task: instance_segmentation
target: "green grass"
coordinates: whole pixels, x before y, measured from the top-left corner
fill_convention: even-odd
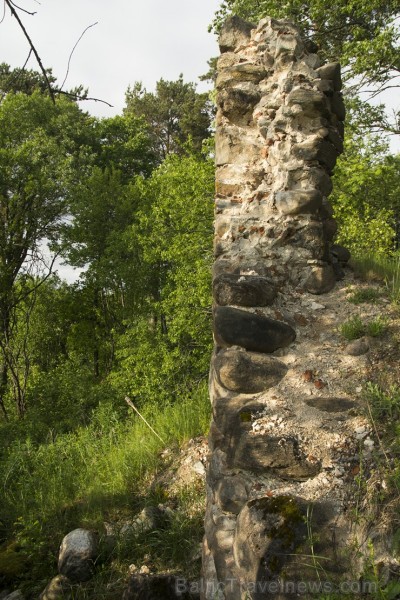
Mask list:
[[[40,580],[44,572],[49,573],[55,564],[59,545],[63,536],[76,527],[102,527],[103,521],[123,510],[131,515],[140,510],[146,502],[146,480],[161,467],[160,453],[165,446],[132,410],[122,422],[110,404],[102,403],[93,413],[90,425],[79,429],[72,433],[59,435],[52,441],[36,446],[28,440],[14,442],[0,464],[0,479],[2,483],[2,501],[0,509],[0,523],[5,541],[0,550],[0,558],[10,543],[18,544],[19,560],[23,556],[27,566],[21,573]],[[155,405],[142,407],[141,412],[170,449],[177,448],[182,442],[206,431],[209,423],[210,411],[206,386],[202,385],[197,391],[182,402],[161,408]],[[180,527],[176,526],[174,534],[169,532],[173,539]],[[182,529],[183,533],[190,527],[185,525]],[[181,539],[179,547],[185,547]],[[10,559],[15,560],[14,553]]]
[[[357,315],[344,322],[340,327],[340,334],[348,341],[353,341],[367,335],[371,337],[380,337],[387,331],[387,320],[380,316],[365,324],[358,315]]]
[[[362,288],[355,291],[346,299],[353,304],[370,303],[374,303],[382,296],[382,292],[378,289],[369,287],[367,288]]]
[[[351,341],[359,338],[363,336],[365,332],[365,328],[361,318],[357,315],[345,322],[340,326],[340,333],[346,340]]]
[[[400,257],[372,256],[365,256],[352,258],[352,265],[356,273],[366,281],[374,280],[383,282],[386,286],[391,300],[396,303],[400,303]]]

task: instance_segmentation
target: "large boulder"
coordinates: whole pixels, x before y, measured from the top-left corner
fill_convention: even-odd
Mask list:
[[[59,573],[66,576],[74,582],[81,582],[89,580],[93,573],[94,563],[98,555],[98,535],[94,532],[79,528],[72,531],[64,537],[61,544],[59,553],[58,566]]]

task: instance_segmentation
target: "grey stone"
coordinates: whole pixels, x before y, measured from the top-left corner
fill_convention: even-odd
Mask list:
[[[347,345],[345,349],[345,353],[352,356],[360,356],[365,354],[369,351],[370,347],[367,339],[365,337],[354,340]]]
[[[323,79],[327,79],[332,81],[335,91],[339,91],[342,89],[341,68],[339,63],[335,62],[336,63],[328,63],[316,69],[319,76]]]
[[[346,248],[340,245],[336,244],[335,244],[331,246],[330,251],[333,256],[335,256],[340,263],[345,264],[350,260],[351,256],[350,251]]]
[[[251,30],[256,26],[252,23],[248,22],[237,16],[230,16],[223,24],[219,37],[219,45],[221,53],[233,50],[240,44],[246,43],[249,39],[251,34]]]
[[[291,215],[316,212],[322,204],[322,194],[317,190],[294,190],[292,191],[282,191],[276,193],[276,206],[281,213],[287,215]]]
[[[329,142],[325,140],[320,141],[316,144],[314,140],[310,141],[306,141],[293,146],[293,155],[297,158],[306,161],[310,161],[315,160],[326,166],[329,171],[332,171],[336,163],[338,153],[335,147]]]
[[[293,497],[285,496],[278,496],[273,498],[260,498],[252,500],[244,507],[238,517],[233,551],[236,564],[249,582],[271,581],[277,578],[285,563],[291,561],[291,556],[295,555],[296,549],[303,544],[307,537],[306,514],[304,506]],[[265,597],[257,595],[253,598]]]
[[[300,450],[297,438],[293,436],[274,436],[266,434],[254,434],[250,435],[246,432],[241,435],[236,447],[232,448],[231,457],[228,458],[228,464],[233,468],[247,469],[253,472],[258,473],[268,471],[272,471],[278,476],[289,479],[302,480],[312,477],[319,473],[321,465],[317,462],[308,462]]]
[[[290,92],[287,97],[287,104],[290,105],[296,104],[301,105],[304,115],[311,116],[325,114],[327,110],[327,105],[325,93],[319,91],[301,88],[297,88]]]
[[[295,340],[296,334],[292,327],[282,322],[253,313],[230,307],[216,307],[214,314],[214,331],[217,344],[223,347],[235,345],[239,345],[249,350],[257,352],[271,353],[279,348],[287,346]]]
[[[287,372],[287,368],[285,364],[275,358],[252,352],[247,352],[240,349],[228,348],[219,352],[216,357],[214,362],[214,366],[220,382],[223,386],[232,391],[247,393],[257,393],[277,385]]]
[[[306,399],[305,402],[308,406],[312,407],[324,412],[330,412],[334,413],[347,411],[356,407],[356,403],[352,401],[345,398],[340,398],[330,397],[328,398],[316,398]]]
[[[214,298],[217,304],[221,306],[231,305],[248,306],[268,306],[272,304],[277,294],[276,288],[264,277],[254,276],[249,275],[243,276],[231,274],[223,274],[214,279],[213,286]]]
[[[303,287],[307,291],[313,294],[317,295],[326,293],[332,290],[336,283],[336,279],[334,271],[332,266],[327,264],[327,265],[318,267],[314,267],[305,282]]]
[[[66,535],[62,541],[60,548],[58,563],[58,569],[60,574],[64,575],[75,582],[87,581],[93,575],[94,562],[98,554],[98,536],[93,532],[79,528]]]
[[[340,92],[336,92],[332,95],[331,100],[331,107],[334,114],[338,117],[340,121],[345,121],[346,111],[342,95]]]
[[[238,514],[247,500],[248,498],[248,488],[245,479],[239,475],[226,476],[218,482],[215,491],[215,498],[217,503],[221,510],[229,513]]]
[[[58,575],[52,579],[39,597],[39,600],[68,600],[71,596],[71,582],[66,576],[62,575]]]

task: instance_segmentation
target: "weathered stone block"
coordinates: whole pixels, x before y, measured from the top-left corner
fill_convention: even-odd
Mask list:
[[[223,115],[230,119],[231,122],[237,124],[246,124],[252,116],[252,112],[254,107],[260,99],[261,94],[258,88],[253,84],[249,82],[246,84],[242,84],[239,86],[223,89],[218,95],[217,101]]]
[[[281,213],[287,215],[292,215],[304,213],[312,213],[317,211],[322,205],[322,195],[320,191],[316,190],[295,190],[291,191],[281,191],[276,193],[276,206]]]
[[[309,276],[306,280],[304,284],[304,289],[310,293],[319,295],[331,291],[335,285],[336,279],[334,271],[331,265],[327,265],[322,266],[313,268]]]
[[[340,245],[336,244],[335,244],[331,246],[330,251],[333,256],[335,256],[340,263],[345,264],[350,260],[351,256],[351,255],[350,251],[346,248]]]
[[[292,327],[285,323],[256,314],[229,307],[216,307],[214,315],[214,330],[216,342],[222,347],[238,345],[250,350],[257,352],[271,353],[280,348],[288,345],[294,341],[296,334]]]
[[[346,111],[342,95],[340,92],[335,92],[331,98],[331,106],[333,113],[337,116],[340,121],[345,121]]]
[[[268,471],[272,471],[278,476],[290,479],[300,480],[309,478],[315,476],[320,470],[320,464],[317,462],[310,463],[301,452],[297,438],[290,436],[281,436],[277,437],[265,434],[252,434],[244,432],[235,447],[231,449],[231,453],[228,459],[228,465],[232,468],[242,468],[257,473]]]
[[[219,90],[235,83],[249,82],[253,82],[257,83],[267,75],[267,72],[262,64],[246,63],[239,63],[231,67],[226,68],[218,74],[216,81],[216,89]]]
[[[260,498],[252,500],[243,508],[238,517],[233,549],[234,557],[237,566],[248,582],[258,583],[272,581],[277,578],[285,564],[294,560],[296,549],[304,543],[307,537],[306,512],[304,505],[295,498],[288,496],[278,496],[273,498]],[[262,587],[256,591],[252,598],[267,598],[269,594],[263,594]]]
[[[336,234],[338,228],[336,220],[332,218],[328,218],[323,221],[323,228],[325,239],[328,241],[332,241]]]
[[[251,30],[256,26],[253,24],[248,22],[237,16],[230,16],[225,22],[221,29],[219,40],[219,45],[221,53],[234,50],[236,47],[249,41]]]
[[[342,87],[341,71],[340,64],[336,62],[337,63],[328,63],[318,68],[317,72],[322,79],[327,79],[332,81],[335,91],[341,91]]]
[[[304,49],[304,45],[300,39],[296,35],[285,33],[287,34],[283,34],[278,38],[275,51],[275,58],[276,58],[283,54],[287,54],[298,57],[303,53]]]
[[[331,397],[327,398],[312,398],[305,401],[308,406],[312,407],[324,412],[330,412],[334,413],[339,412],[344,412],[349,410],[355,407],[356,403],[352,401],[345,398],[340,398]]]
[[[216,501],[221,510],[234,514],[238,514],[247,500],[248,498],[248,485],[245,479],[239,475],[232,475],[224,478],[219,481],[216,487],[215,494]]]
[[[231,305],[248,306],[268,306],[272,304],[277,294],[277,290],[266,278],[257,276],[248,275],[244,276],[229,274],[224,274],[217,277],[213,283],[214,300],[221,306]]]
[[[292,105],[297,104],[301,106],[304,115],[311,116],[319,116],[326,113],[327,109],[327,104],[326,97],[324,93],[316,90],[300,88],[296,88],[290,92],[287,98],[287,104]]]
[[[232,348],[219,351],[215,359],[214,366],[220,382],[228,390],[245,393],[257,393],[267,389],[277,384],[287,374],[287,368],[285,364],[274,358],[260,354]]]
[[[300,144],[293,145],[293,155],[297,158],[306,161],[316,160],[326,166],[329,171],[332,171],[336,163],[338,153],[334,146],[329,142],[324,140],[316,143],[314,140],[308,141],[308,140]]]

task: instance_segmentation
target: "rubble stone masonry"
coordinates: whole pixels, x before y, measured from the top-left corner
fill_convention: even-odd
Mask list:
[[[265,18],[256,26],[233,16],[225,23],[220,36],[221,55],[218,61],[216,138],[215,256],[213,280],[215,346],[211,364],[210,391],[213,414],[209,438],[210,456],[207,477],[207,504],[203,558],[203,598],[233,600],[298,597],[310,585],[326,585],[319,591],[329,593],[327,586],[343,580],[348,570],[349,523],[343,509],[340,493],[332,493],[323,482],[328,468],[334,470],[339,451],[329,427],[333,419],[351,409],[351,402],[333,398],[312,404],[301,397],[288,399],[281,389],[289,368],[285,357],[296,342],[296,331],[302,317],[298,299],[303,294],[320,295],[331,291],[342,270],[330,247],[336,228],[328,198],[332,189],[331,176],[338,156],[343,150],[345,108],[342,97],[340,67],[338,63],[322,64],[312,43],[303,41],[296,27],[289,22]],[[257,426],[265,418],[269,426]]]

